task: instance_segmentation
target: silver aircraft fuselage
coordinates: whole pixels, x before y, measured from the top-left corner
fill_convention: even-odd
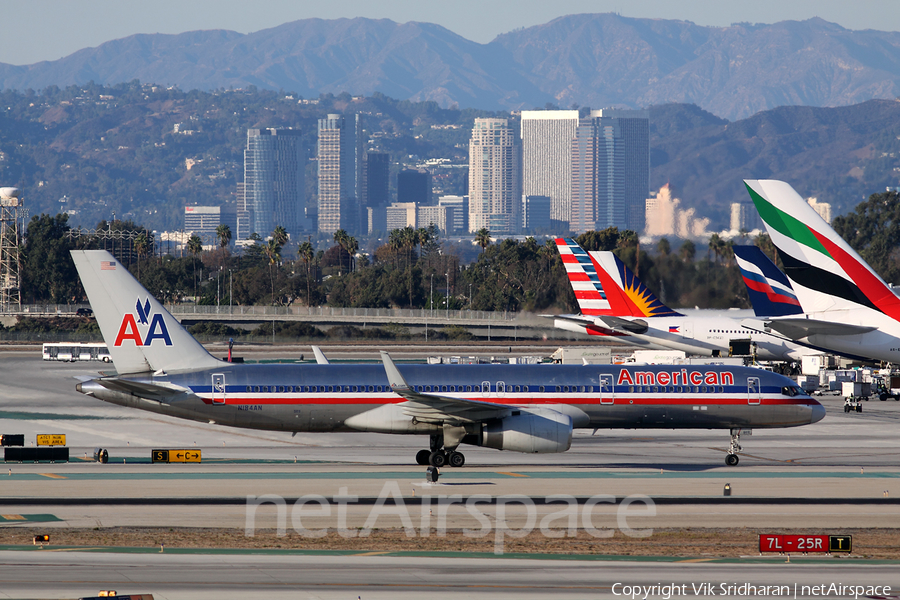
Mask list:
[[[816,422],[825,415],[824,408],[789,379],[767,371],[745,367],[658,365],[595,365],[573,366],[545,365],[404,365],[399,370],[414,391],[518,408],[544,408],[570,415],[575,428],[670,428],[744,429],[800,426]],[[153,374],[101,378],[77,384],[78,391],[108,402],[188,419],[246,428],[297,432],[355,430],[418,434],[440,431],[440,424],[402,417],[400,406],[405,400],[391,390],[384,368],[377,364],[329,365],[246,365],[223,362],[220,368],[159,375]],[[140,387],[168,390],[165,396],[140,392]],[[398,408],[385,419],[392,406]]]

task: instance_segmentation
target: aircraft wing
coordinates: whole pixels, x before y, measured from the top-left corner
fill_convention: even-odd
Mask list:
[[[330,363],[327,358],[319,347],[313,344],[311,347],[314,353],[316,360],[317,364],[321,365],[325,364],[326,365]]]
[[[764,320],[746,319],[742,321],[742,326],[767,333],[776,333],[790,340],[798,340],[815,335],[824,335],[841,336],[858,335],[868,333],[878,329],[874,326],[865,326],[801,318],[785,318]]]
[[[427,394],[415,391],[405,380],[386,351],[381,351],[381,355],[389,382],[393,391],[408,401],[400,405],[405,414],[423,421],[449,421],[458,424],[469,422],[476,422],[509,416],[512,411],[508,406],[440,395]]]

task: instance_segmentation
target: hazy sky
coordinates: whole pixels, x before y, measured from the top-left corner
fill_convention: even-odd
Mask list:
[[[137,33],[175,33],[203,29],[227,29],[245,33],[261,30],[299,19],[352,17],[387,18],[398,22],[421,21],[436,23],[470,40],[486,43],[499,34],[518,28],[541,24],[565,14],[615,12],[630,17],[690,20],[700,25],[725,26],[735,22],[771,23],[784,20],[802,20],[817,16],[850,29],[876,29],[886,31],[900,31],[900,0],[561,0],[279,0],[0,0],[3,32],[0,42],[0,62],[20,65],[61,58],[80,49]]]

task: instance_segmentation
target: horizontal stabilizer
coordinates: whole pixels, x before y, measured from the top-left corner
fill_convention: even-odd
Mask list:
[[[864,326],[802,318],[786,318],[784,319],[758,320],[748,319],[741,322],[743,326],[753,330],[779,334],[784,337],[791,340],[800,340],[815,335],[847,336],[864,334],[877,330],[876,326]]]
[[[597,320],[614,330],[635,334],[645,334],[648,330],[648,323],[642,319],[637,319],[631,320],[619,317],[609,316],[598,316]]]
[[[92,382],[114,392],[129,394],[165,404],[177,397],[192,393],[190,389],[168,383],[152,383],[140,382],[116,378],[94,379]]]

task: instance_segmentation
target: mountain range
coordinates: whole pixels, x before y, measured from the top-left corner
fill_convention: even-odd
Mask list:
[[[365,96],[377,91],[390,97],[493,110],[541,107],[548,105],[639,108],[670,103],[694,104],[723,119],[738,120],[783,105],[834,107],[855,104],[874,99],[892,99],[900,95],[900,32],[852,31],[818,18],[765,25],[740,23],[725,27],[706,27],[683,21],[627,18],[614,14],[583,14],[560,17],[548,23],[503,34],[485,45],[470,41],[438,25],[419,22],[398,23],[384,19],[304,19],[248,34],[222,30],[196,31],[175,35],[153,34],[134,35],[81,50],[59,60],[19,66],[0,63],[0,88],[21,90],[94,83],[108,85],[135,80],[202,90],[257,87],[291,92],[305,97],[344,92]]]

